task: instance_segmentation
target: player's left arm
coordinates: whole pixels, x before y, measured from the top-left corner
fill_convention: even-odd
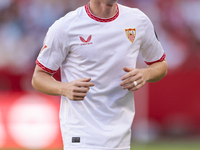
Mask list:
[[[140,52],[143,59],[148,66],[145,68],[140,69],[134,68],[130,68],[124,67],[123,70],[128,73],[126,73],[121,79],[122,80],[120,84],[121,85],[123,89],[127,89],[133,91],[140,89],[146,82],[155,82],[160,80],[166,75],[167,71],[167,63],[165,59],[165,53],[160,42],[157,37],[154,27],[151,21],[145,14],[141,13],[142,15],[141,20],[142,18],[143,25],[142,23],[143,28],[143,32],[141,32],[143,36],[141,38]]]
[[[123,89],[127,89],[131,91],[134,91],[139,89],[143,86],[144,86],[146,82],[156,82],[162,79],[167,73],[167,63],[165,59],[163,61],[157,62],[154,63],[148,66],[147,67],[147,68],[138,69],[136,68],[129,68],[125,67],[122,69],[126,72],[128,72],[121,78],[122,82],[121,80],[120,87],[121,85]],[[137,85],[135,87],[134,82],[135,80],[137,83]]]

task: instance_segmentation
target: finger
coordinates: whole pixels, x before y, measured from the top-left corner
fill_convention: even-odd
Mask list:
[[[129,72],[133,70],[133,68],[123,67],[123,69],[125,72]]]
[[[91,78],[82,78],[77,80],[77,81],[83,82],[87,82],[91,81]]]
[[[82,87],[91,87],[95,85],[94,83],[90,82],[77,82],[76,81],[75,86]]]
[[[138,80],[140,81],[136,81],[138,82],[137,86],[133,86],[132,88],[128,88],[129,91],[135,91],[141,88],[143,86],[142,82],[143,84],[143,80]]]
[[[129,89],[133,87],[134,87],[134,83],[133,82],[128,84],[127,84],[123,86],[122,85],[122,89]]]
[[[133,80],[137,82],[137,86],[135,86],[134,82],[132,82],[122,87],[124,89],[128,89],[129,90],[135,87],[139,86],[139,84],[140,84],[144,81],[141,79],[137,80]]]
[[[123,85],[129,84],[136,80],[134,77],[131,77],[126,79],[120,83],[120,86],[125,86]]]
[[[72,99],[69,100],[76,101],[83,101],[85,99],[82,97],[75,97]]]
[[[120,83],[120,86],[123,86],[127,84],[131,84],[133,82],[142,78],[140,74],[135,74],[135,75],[128,78],[124,80]]]
[[[71,96],[71,98],[69,98],[70,100],[76,101],[76,100],[84,100],[85,97],[84,95],[81,95],[81,93],[78,94],[77,93]],[[83,93],[82,93],[83,94]],[[80,96],[79,96],[80,95]]]
[[[73,92],[83,93],[87,93],[88,92],[90,88],[86,87],[79,87],[81,88],[78,87],[74,89]]]
[[[76,93],[75,92],[74,97],[78,97],[83,98],[88,94],[86,93]]]
[[[127,90],[131,91],[136,91],[142,87],[141,85],[134,87],[130,89]]]
[[[131,77],[136,75],[138,72],[138,70],[134,69],[130,72],[129,72],[122,77],[121,79],[122,81],[127,79]]]

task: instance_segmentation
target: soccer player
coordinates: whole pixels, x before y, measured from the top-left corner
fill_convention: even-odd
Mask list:
[[[60,120],[63,141],[65,150],[130,150],[131,126],[135,113],[135,109],[133,95],[133,91],[140,89],[146,82],[155,82],[160,80],[166,75],[167,67],[164,50],[156,37],[152,23],[146,15],[136,8],[131,8],[118,4],[116,0],[91,0],[88,4],[69,13],[54,23],[50,28],[44,40],[44,45],[36,61],[36,66],[33,77],[32,82],[33,87],[41,92],[52,95],[61,95]],[[137,58],[139,51],[147,64],[146,68],[139,69],[135,68]],[[61,73],[61,82],[55,80],[52,76],[60,67]]]

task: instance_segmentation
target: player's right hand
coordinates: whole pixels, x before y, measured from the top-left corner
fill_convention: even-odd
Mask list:
[[[86,96],[88,91],[89,91],[90,87],[94,86],[95,84],[91,82],[90,83],[91,79],[92,78],[80,78],[82,79],[78,79],[69,83],[64,83],[62,89],[61,95],[65,96],[69,99],[73,101],[80,101],[84,100],[85,96]]]

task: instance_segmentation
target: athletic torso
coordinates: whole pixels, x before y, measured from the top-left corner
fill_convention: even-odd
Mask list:
[[[67,15],[55,22],[53,26],[49,30],[44,42],[45,47],[37,59],[37,64],[46,71],[53,74],[60,66],[62,82],[70,82],[80,78],[92,78],[91,82],[95,83],[95,86],[90,88],[87,95],[83,101],[74,102],[70,100],[66,97],[62,96],[61,100],[60,115],[60,121],[64,147],[65,149],[70,150],[74,149],[79,150],[110,150],[114,149],[123,150],[130,150],[131,126],[135,112],[133,93],[127,90],[123,90],[119,84],[121,81],[121,77],[127,73],[123,71],[123,67],[135,68],[138,54],[141,53],[145,61],[150,63],[164,58],[164,52],[159,42],[154,35],[153,27],[148,19],[140,10],[118,5],[118,11],[112,18],[106,19],[99,18],[91,14],[87,5],[67,14]],[[151,28],[152,32],[147,30]]]

